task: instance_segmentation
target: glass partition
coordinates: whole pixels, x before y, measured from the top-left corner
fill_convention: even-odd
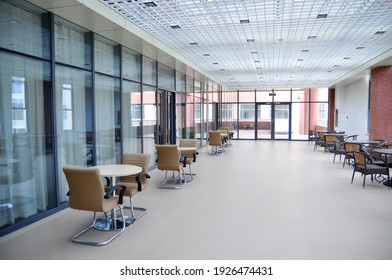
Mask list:
[[[141,87],[139,83],[135,83],[126,81],[123,81],[122,94],[122,108],[121,112],[122,118],[122,135],[123,153],[135,153],[142,152],[142,104]]]
[[[96,152],[97,156],[96,161],[96,165],[121,163],[122,159],[122,154],[120,142],[120,103],[120,83],[119,79],[114,78],[98,74],[95,75],[95,118],[96,136],[95,134]]]
[[[156,154],[155,148],[157,133],[157,111],[156,92],[156,88],[149,86],[143,86],[143,102],[142,113],[143,135],[143,152],[151,154],[151,159],[150,166],[155,165],[155,152]]]
[[[12,225],[17,224],[41,212],[54,208],[57,202],[55,188],[53,138],[51,108],[52,96],[48,86],[51,80],[50,63],[11,54],[0,52],[0,170],[0,229]]]

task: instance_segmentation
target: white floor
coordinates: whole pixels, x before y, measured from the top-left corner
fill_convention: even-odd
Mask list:
[[[92,215],[69,209],[4,238],[0,243],[0,259],[79,259],[200,260],[204,259],[271,260],[392,260],[392,191],[381,184],[367,179],[365,189],[362,189],[362,178],[358,173],[351,184],[352,166],[342,167],[342,162],[332,163],[333,155],[320,150],[313,151],[313,147],[305,142],[273,141],[234,141],[222,156],[210,156],[206,147],[201,150],[192,170],[197,174],[193,181],[180,190],[157,189],[157,185],[164,179],[164,171],[155,170],[150,172],[151,178],[148,190],[135,196],[135,204],[148,207],[148,213],[109,245],[99,248],[71,243],[70,237],[89,221]]]

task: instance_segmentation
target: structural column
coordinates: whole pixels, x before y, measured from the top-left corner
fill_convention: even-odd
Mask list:
[[[370,132],[369,139],[386,139],[390,143],[392,143],[392,66],[384,66],[372,69],[371,74],[370,104]]]

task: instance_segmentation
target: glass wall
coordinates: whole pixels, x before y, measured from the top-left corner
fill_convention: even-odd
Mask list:
[[[204,76],[197,73],[188,76],[154,60],[59,17],[55,16],[26,2],[18,1],[17,5],[10,1],[0,0],[0,19],[2,23],[0,41],[0,222],[0,236],[9,233],[49,214],[67,207],[69,189],[62,170],[65,165],[82,166],[86,167],[101,164],[121,163],[123,152],[139,152],[155,154],[155,144],[157,140],[158,116],[159,105],[156,96],[158,91],[165,91],[171,102],[177,100],[176,120],[178,120],[176,135],[194,139],[196,131],[205,135],[208,100],[205,99]],[[175,117],[171,112],[163,122],[164,126]],[[149,166],[156,165],[153,155]],[[194,87],[195,76],[198,81]]]
[[[51,92],[52,80],[51,66],[47,59],[51,59],[50,46],[43,42],[50,42],[50,33],[47,27],[50,25],[48,14],[38,10],[30,11],[10,2],[0,1],[0,19],[2,23],[0,41],[0,171],[0,236],[8,232],[7,228],[20,225],[24,220],[34,217],[57,206],[57,198],[55,190],[54,154],[53,119],[51,107],[53,99]]]
[[[267,139],[308,140],[309,130],[326,130],[328,125],[328,88],[321,88],[305,89],[298,88],[291,89],[244,91],[238,91],[238,103],[232,92],[228,91],[222,91],[220,111],[220,123],[229,123],[228,119],[232,119],[231,125],[238,134],[238,139]],[[225,100],[233,100],[236,102],[229,104],[225,104],[230,102]],[[237,111],[235,106],[238,106]]]
[[[50,209],[56,206],[56,198],[54,190],[55,185],[53,149],[52,117],[50,108],[52,100],[50,92],[51,79],[50,64],[44,61],[0,52],[0,154],[0,229],[18,223],[39,213]]]

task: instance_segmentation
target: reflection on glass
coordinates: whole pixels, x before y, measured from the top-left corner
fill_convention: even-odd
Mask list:
[[[148,153],[155,156],[155,145],[156,141],[155,137],[157,125],[157,117],[156,92],[156,88],[148,86],[143,86],[143,145],[143,152]],[[155,157],[151,155],[151,165],[155,164]]]
[[[57,132],[57,138],[59,161],[59,166],[58,170],[60,186],[60,198],[61,202],[68,201],[68,185],[62,170],[63,165],[88,166],[93,165],[92,126],[92,105],[90,101],[92,98],[91,90],[92,84],[91,74],[89,72],[62,66],[56,66],[56,96]]]
[[[119,116],[118,112],[120,112],[120,91],[119,80],[117,79],[97,74],[95,79],[96,83],[95,94],[95,113],[96,137],[97,165],[121,163],[122,157],[119,133],[120,129]]]
[[[2,89],[0,97],[0,207],[0,229],[6,228],[11,225],[19,223],[36,214],[55,207],[56,198],[54,194],[54,182],[52,134],[52,119],[50,115],[51,97],[50,93],[45,85],[49,83],[51,77],[49,73],[50,63],[5,53],[0,53],[0,74]]]
[[[122,131],[123,153],[137,153],[142,151],[142,145],[141,141],[142,137],[141,125],[142,117],[142,113],[140,84],[131,82],[123,81],[122,104]]]

